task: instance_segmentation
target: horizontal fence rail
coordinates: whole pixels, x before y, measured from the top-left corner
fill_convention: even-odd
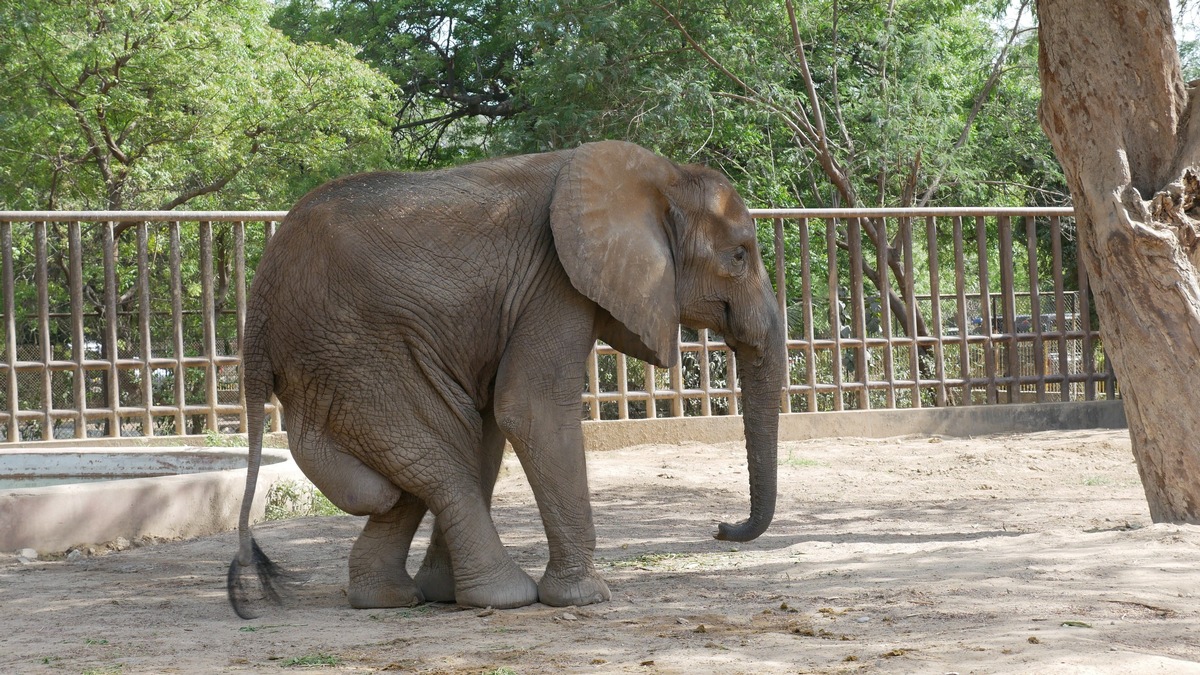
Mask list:
[[[1083,267],[1075,264],[1073,212],[1069,209],[776,209],[755,211],[765,258],[774,270],[778,301],[787,318],[790,376],[782,402],[784,412],[1089,400],[1118,396],[1116,383],[1104,353]],[[3,245],[4,388],[0,395],[0,439],[10,442],[72,438],[173,435],[247,430],[239,348],[252,272],[284,212],[0,212],[0,235]],[[739,414],[739,391],[734,353],[715,333],[682,328],[679,360],[671,368],[655,368],[598,343],[588,361],[588,385],[582,396],[582,417],[595,420]],[[279,407],[272,401],[267,422],[274,431],[283,429]]]

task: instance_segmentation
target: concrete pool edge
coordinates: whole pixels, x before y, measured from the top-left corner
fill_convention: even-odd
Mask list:
[[[245,483],[245,467],[157,477],[135,478],[34,488],[0,489],[0,552],[12,552],[31,547],[41,553],[62,552],[74,547],[107,543],[122,537],[133,540],[146,537],[168,539],[189,538],[230,530],[236,526]],[[285,449],[264,448],[264,462],[260,470],[252,512],[252,521],[262,520],[266,507],[266,494],[276,482],[306,480]],[[130,452],[163,453],[172,450],[164,447],[109,447],[71,448],[70,452],[123,453]],[[178,448],[174,449],[218,455],[246,454],[245,448]],[[20,452],[64,452],[64,448],[30,450],[24,447]]]

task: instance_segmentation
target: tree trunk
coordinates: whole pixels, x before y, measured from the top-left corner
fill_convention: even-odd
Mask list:
[[[1101,335],[1121,387],[1135,457],[1154,522],[1200,523],[1200,407],[1191,395],[1200,361],[1200,251],[1196,250],[1200,237],[1200,112],[1195,111],[1200,92],[1183,82],[1168,0],[1038,0],[1040,72],[1043,94],[1039,117],[1066,174],[1076,210],[1080,259],[1087,269],[1101,323]]]

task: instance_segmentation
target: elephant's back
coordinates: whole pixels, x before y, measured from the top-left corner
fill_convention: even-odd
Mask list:
[[[497,351],[529,286],[545,276],[534,271],[556,261],[548,224],[550,196],[561,156],[533,155],[426,173],[367,173],[338,179],[313,190],[296,204],[266,248],[252,290],[252,305],[267,314],[271,358],[277,369],[290,364],[304,370],[321,360],[361,357],[364,353],[383,355],[405,344],[427,354],[454,354],[455,379],[465,382],[481,378],[499,356]],[[329,352],[329,345],[357,345],[358,357]]]

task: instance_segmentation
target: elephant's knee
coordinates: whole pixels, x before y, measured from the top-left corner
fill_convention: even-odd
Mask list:
[[[497,399],[494,406],[494,413],[497,426],[508,440],[518,439],[526,437],[531,418],[527,402],[514,400],[513,396],[505,396]]]
[[[386,514],[392,510],[404,495],[403,491],[389,483],[380,485],[364,486],[360,485],[342,490],[334,490],[333,496],[323,488],[322,492],[336,506],[347,513],[358,516],[377,516]]]
[[[319,490],[338,508],[350,514],[360,516],[382,515],[391,511],[406,493],[388,479],[350,455],[340,453],[321,467],[308,467],[301,464],[301,468]]]

